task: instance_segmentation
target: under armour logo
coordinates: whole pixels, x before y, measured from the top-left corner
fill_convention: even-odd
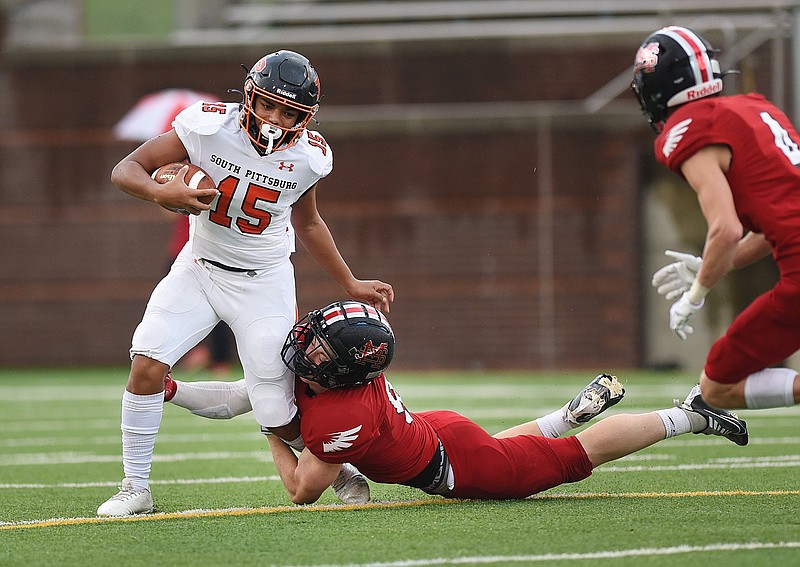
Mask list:
[[[294,168],[294,163],[287,163],[283,161],[281,161],[279,165],[279,169],[282,170],[287,170],[290,172],[292,172]]]

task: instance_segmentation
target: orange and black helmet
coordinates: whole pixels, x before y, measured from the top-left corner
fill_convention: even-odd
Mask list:
[[[244,94],[240,117],[241,124],[259,153],[266,154],[293,146],[319,108],[320,86],[317,72],[306,57],[293,51],[281,50],[262,57],[250,70],[244,82]],[[274,102],[285,105],[299,112],[297,123],[290,128],[283,128],[269,123],[258,117],[254,109],[256,100],[260,95]]]

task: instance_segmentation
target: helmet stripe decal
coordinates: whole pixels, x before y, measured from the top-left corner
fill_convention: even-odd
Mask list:
[[[370,305],[351,301],[345,301],[330,306],[321,313],[326,325],[330,325],[337,322],[347,319],[360,318],[372,319],[384,325],[392,332],[389,323],[382,313]]]
[[[346,318],[369,318],[379,321],[383,320],[379,312],[371,306],[355,302],[344,302],[337,304],[323,312],[323,316],[326,322],[330,324],[334,322],[343,320]]]
[[[713,79],[711,64],[705,45],[696,35],[686,28],[675,26],[665,28],[660,32],[676,41],[684,50],[689,57],[689,61],[697,84],[703,83]]]
[[[323,318],[327,324],[331,324],[335,322],[344,320],[345,316],[341,308],[337,305],[323,312]]]

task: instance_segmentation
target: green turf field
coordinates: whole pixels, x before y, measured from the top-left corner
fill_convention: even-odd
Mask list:
[[[727,566],[800,565],[800,409],[794,408],[739,413],[748,420],[752,442],[744,449],[718,437],[687,435],[661,443],[627,459],[602,466],[587,481],[566,485],[527,500],[506,502],[446,501],[409,488],[372,484],[373,503],[363,507],[343,507],[327,492],[318,506],[292,506],[275,474],[266,445],[250,415],[224,421],[205,420],[167,403],[151,475],[156,514],[129,519],[99,520],[94,515],[97,506],[114,493],[121,478],[119,415],[127,369],[106,370],[0,370],[0,565],[247,565],[282,566],[308,565],[405,567],[435,565],[682,565],[686,562]],[[558,374],[389,374],[410,410],[450,408],[472,417],[492,433],[536,417],[561,406],[593,377],[591,373],[567,372]],[[618,373],[626,384],[626,399],[608,413],[666,408],[674,397],[684,397],[695,380],[690,374],[658,374],[638,372]]]

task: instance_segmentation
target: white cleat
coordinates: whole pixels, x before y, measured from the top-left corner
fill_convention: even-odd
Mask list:
[[[343,504],[354,505],[366,504],[370,499],[370,490],[369,485],[365,477],[351,464],[345,463],[342,467],[341,471],[334,481],[331,486],[336,496]]]
[[[97,516],[112,517],[119,517],[132,515],[149,513],[153,511],[153,500],[149,489],[139,490],[134,490],[131,485],[130,481],[126,478],[122,482],[119,492],[102,504],[97,510]]]
[[[615,376],[607,374],[600,374],[589,384],[566,406],[564,419],[575,425],[586,423],[610,407],[620,402],[625,394],[625,389]]]

